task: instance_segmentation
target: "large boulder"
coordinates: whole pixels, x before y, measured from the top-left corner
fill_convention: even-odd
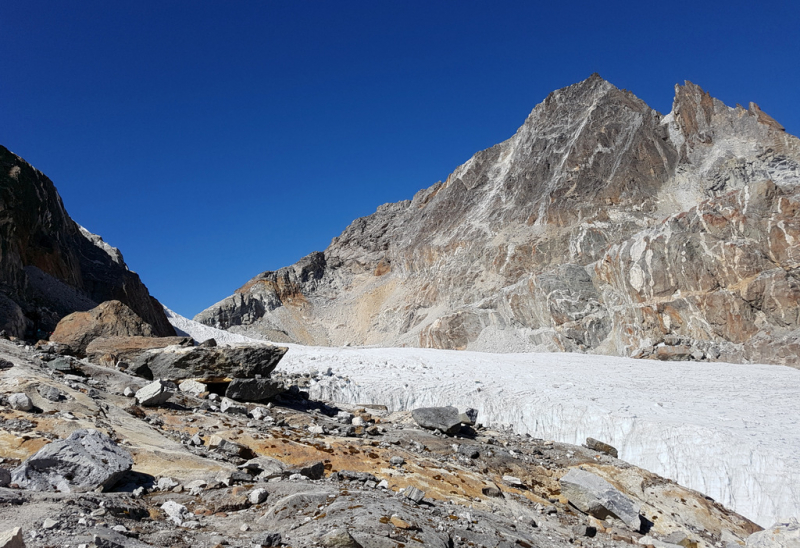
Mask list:
[[[105,434],[96,430],[82,429],[75,431],[66,439],[48,444],[12,471],[11,481],[26,489],[42,491],[80,492],[93,490],[99,487],[106,489],[114,485],[133,466],[133,459],[127,451],[121,448]]]
[[[286,387],[283,383],[270,378],[264,378],[242,379],[236,378],[231,381],[226,390],[225,396],[234,400],[249,402],[257,402],[270,399],[285,391]]]
[[[131,362],[130,371],[135,374],[147,378],[158,378],[174,380],[193,379],[208,382],[224,382],[236,378],[254,378],[258,375],[265,377],[269,376],[285,353],[287,348],[268,345],[256,345],[250,346],[205,348],[172,346],[148,351],[141,354]]]
[[[590,472],[574,468],[565,475],[560,480],[562,494],[567,497],[570,503],[579,510],[602,520],[609,516],[618,518],[634,531],[638,531],[641,526],[640,513],[640,504],[632,500],[615,488],[608,482],[602,478]]]
[[[146,350],[156,349],[174,345],[183,346],[193,346],[194,342],[191,337],[159,337],[137,336],[114,336],[96,338],[89,343],[85,351],[86,357],[94,363],[115,363],[119,361],[129,362]]]
[[[412,416],[419,426],[428,429],[434,430],[438,429],[448,435],[454,435],[461,429],[461,419],[460,414],[457,408],[450,406],[443,407],[419,408],[412,410]]]
[[[72,313],[61,320],[50,337],[51,341],[69,346],[74,354],[81,357],[85,356],[89,344],[96,339],[102,337],[128,337],[132,336],[151,337],[155,335],[153,328],[127,306],[119,301],[114,300],[103,303],[89,311]]]

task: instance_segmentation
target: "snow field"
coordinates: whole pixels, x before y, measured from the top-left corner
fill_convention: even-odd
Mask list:
[[[310,396],[345,403],[378,403],[395,410],[427,406],[453,405],[462,410],[472,406],[479,411],[478,422],[495,427],[511,426],[518,433],[575,444],[584,443],[587,435],[609,443],[619,450],[620,458],[699,491],[765,527],[782,517],[800,515],[800,371],[788,367],[767,365],[683,362],[662,362],[593,355],[561,353],[500,354],[408,348],[363,348],[309,347],[287,344],[290,350],[278,366],[284,371],[298,373],[331,368],[333,374],[311,384]],[[213,336],[220,343],[257,342],[242,336],[217,330],[170,313],[171,323],[200,341]]]

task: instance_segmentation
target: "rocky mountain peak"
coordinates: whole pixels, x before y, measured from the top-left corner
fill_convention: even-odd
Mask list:
[[[252,283],[195,317],[198,321],[255,336],[314,344],[380,344],[504,351],[561,350],[656,356],[663,345],[681,348],[660,355],[683,359],[757,360],[798,363],[793,352],[774,354],[776,341],[795,332],[797,321],[779,321],[765,309],[762,298],[795,299],[797,284],[794,260],[769,249],[793,249],[795,244],[775,242],[771,227],[781,222],[794,235],[798,222],[792,208],[800,181],[800,142],[756,106],[730,108],[690,82],[676,88],[673,111],[663,116],[632,94],[596,76],[554,92],[536,106],[512,138],[476,154],[443,181],[418,192],[412,200],[381,206],[374,214],[354,221],[322,254],[306,258],[293,269],[261,274],[254,280],[280,278],[285,282]],[[748,298],[742,288],[756,275],[764,277],[772,271],[783,289],[768,297]],[[771,181],[782,195],[772,208],[757,210],[747,206],[766,181]],[[747,260],[728,254],[728,250],[748,248]],[[304,264],[314,264],[313,276],[301,281]],[[796,310],[780,305],[781,313],[797,318]],[[723,306],[734,316],[715,319]],[[711,211],[718,219],[712,227],[706,217]]]

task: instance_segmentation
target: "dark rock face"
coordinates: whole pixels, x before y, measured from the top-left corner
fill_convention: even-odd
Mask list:
[[[137,275],[128,269],[119,251],[75,223],[67,213],[53,183],[43,174],[4,147],[0,146],[0,313],[0,327],[17,336],[41,336],[52,331],[60,319],[73,312],[88,310],[107,300],[120,300],[152,326],[155,336],[171,336],[175,334],[160,305],[150,294]]]
[[[355,221],[322,253],[312,254],[290,267],[260,274],[232,295],[194,318],[203,323],[269,339],[326,345],[354,344],[504,351],[583,351],[656,358],[800,363],[797,333],[800,246],[797,242],[800,190],[800,142],[756,106],[729,108],[691,83],[677,87],[672,111],[665,117],[634,96],[596,76],[550,94],[531,114],[513,137],[474,156],[443,181],[419,192],[409,201],[383,205],[373,214]],[[671,336],[681,339],[679,344],[666,343]]]

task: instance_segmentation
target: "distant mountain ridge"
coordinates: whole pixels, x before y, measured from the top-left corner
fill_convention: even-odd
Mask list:
[[[103,301],[118,300],[126,304],[155,329],[154,333],[159,336],[170,336],[175,334],[159,302],[151,296],[137,274],[128,269],[119,251],[76,223],[70,218],[52,181],[24,160],[0,145],[0,328],[13,336],[41,338],[53,330],[60,319],[72,312],[90,310]]]
[[[196,321],[252,336],[319,345],[413,346],[499,351],[565,350],[668,359],[751,361],[800,364],[800,218],[800,142],[757,106],[729,108],[692,83],[677,86],[672,112],[662,116],[628,91],[618,89],[595,74],[583,82],[555,91],[537,106],[512,138],[476,154],[443,181],[417,193],[412,200],[383,205],[374,214],[354,221],[323,253],[315,252],[290,267],[258,275],[229,297],[197,315]]]

